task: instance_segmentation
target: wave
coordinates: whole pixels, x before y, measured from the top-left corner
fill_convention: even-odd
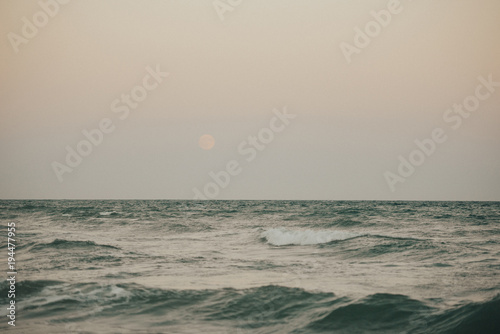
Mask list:
[[[500,333],[500,319],[498,316],[500,313],[500,294],[486,302],[468,303],[457,308],[445,311],[430,318],[428,322],[428,326],[433,329],[433,332],[450,333]]]
[[[330,331],[349,332],[377,332],[386,333],[411,327],[416,320],[431,312],[434,309],[417,300],[412,299],[407,296],[391,294],[375,294],[360,300],[347,303],[334,307],[324,315],[319,316],[318,319],[312,321],[305,327],[316,332]]]
[[[17,296],[29,296],[39,292],[45,288],[50,286],[62,284],[64,282],[52,280],[26,280],[24,281],[16,281],[16,290]],[[0,283],[0,297],[6,300],[8,296],[9,287],[10,283],[3,279]]]
[[[357,332],[386,333],[500,333],[500,321],[498,317],[500,310],[500,295],[481,303],[467,303],[458,307],[441,311],[420,301],[411,299],[407,296],[388,294],[375,294],[361,300],[336,307],[325,315],[307,325],[306,328],[316,332],[333,331],[343,333]]]
[[[74,284],[52,281],[24,281],[17,284],[20,294],[20,311],[25,319],[31,319],[50,314],[53,323],[81,322],[82,327],[99,317],[100,321],[107,317],[109,321],[119,321],[121,325],[140,324],[143,330],[147,326],[166,333],[173,325],[187,328],[193,324],[211,326],[215,324],[225,328],[227,332],[250,333],[324,333],[328,332],[349,333],[365,332],[376,333],[467,333],[471,332],[490,333],[500,333],[500,322],[498,318],[500,307],[500,295],[480,303],[464,303],[458,307],[442,310],[426,302],[395,294],[373,294],[360,299],[353,299],[326,292],[308,291],[302,289],[271,285],[245,289],[169,290],[146,287],[135,283],[113,284],[83,283]],[[2,281],[0,292],[6,296],[7,285]]]
[[[270,244],[275,246],[294,245],[313,245],[327,243],[334,241],[344,240],[358,237],[362,234],[344,231],[314,230],[289,230],[282,228],[273,228],[262,233],[261,237],[266,240]]]
[[[348,242],[340,244],[332,243],[321,244],[318,247],[329,251],[342,259],[364,259],[388,256],[389,261],[407,261],[411,259],[420,260],[434,257],[441,252],[446,252],[442,245],[437,245],[431,240],[403,237],[390,236],[373,234],[363,234],[357,242]]]
[[[93,248],[98,247],[102,248],[121,249],[110,245],[98,244],[92,241],[65,240],[63,239],[56,239],[49,243],[38,243],[32,247],[32,250],[51,248],[63,249],[68,248]]]
[[[118,215],[118,212],[114,211],[102,211],[104,212],[99,212],[99,215],[102,216],[114,216]]]

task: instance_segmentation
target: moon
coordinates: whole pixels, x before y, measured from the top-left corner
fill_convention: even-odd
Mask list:
[[[201,148],[205,150],[210,150],[214,147],[215,143],[215,140],[213,136],[208,134],[205,134],[200,137],[198,143],[200,147]]]

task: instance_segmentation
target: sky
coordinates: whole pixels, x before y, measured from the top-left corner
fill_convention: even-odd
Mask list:
[[[233,199],[268,200],[500,200],[500,2],[496,0],[387,1],[309,0],[198,1],[190,0],[51,0],[31,1],[1,0],[0,11],[0,199]]]

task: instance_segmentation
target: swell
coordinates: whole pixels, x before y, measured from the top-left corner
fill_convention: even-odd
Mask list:
[[[214,323],[233,328],[235,332],[245,328],[251,332],[324,333],[328,332],[423,333],[431,332],[450,333],[467,333],[471,332],[498,333],[500,329],[498,316],[500,308],[500,295],[480,303],[465,303],[456,307],[443,310],[436,308],[428,302],[416,300],[404,295],[388,294],[373,294],[361,299],[353,299],[337,296],[332,293],[307,291],[302,289],[271,285],[247,289],[173,290],[150,288],[135,283],[117,284],[105,284],[89,283],[71,284],[54,281],[26,281],[17,283],[20,296],[20,311],[25,319],[47,316],[54,322],[65,321],[85,322],[91,321],[96,317],[113,319],[117,314],[121,315],[120,321],[133,323],[146,318],[150,327],[169,326],[194,323]],[[0,293],[6,295],[7,283],[1,283]]]
[[[26,280],[22,281],[16,281],[15,289],[16,291],[16,299],[22,296],[30,296],[35,294],[41,291],[45,288],[50,286],[62,284],[64,282],[53,280]],[[0,284],[0,298],[4,299],[8,299],[8,295],[9,287],[10,283],[3,279]]]
[[[420,301],[415,300],[403,295],[385,294],[375,294],[362,299],[334,307],[324,315],[319,316],[318,319],[311,321],[305,328],[311,330],[318,331],[363,332],[367,331],[374,332],[391,332],[397,329],[407,328],[411,326],[412,319],[417,315],[424,317],[432,312],[433,308]]]
[[[56,239],[49,243],[37,243],[32,246],[31,250],[57,249],[83,248],[84,249],[99,248],[120,249],[114,246],[102,244],[98,244],[92,241],[86,240],[88,241],[70,240],[60,239]]]
[[[318,332],[333,331],[343,333],[353,332],[406,333],[500,333],[500,320],[498,316],[500,309],[500,295],[480,303],[467,303],[452,309],[441,311],[422,302],[408,298],[407,296],[386,294],[378,294],[369,296],[362,300],[335,308],[324,316],[308,324],[305,328]]]
[[[356,239],[350,239],[340,243],[333,242],[319,245],[319,247],[324,249],[344,259],[359,258],[370,258],[386,256],[391,256],[391,261],[403,257],[405,261],[412,257],[421,260],[426,258],[433,257],[440,253],[448,254],[448,250],[446,249],[446,245],[439,245],[431,240],[420,239],[366,234]]]
[[[482,302],[465,304],[453,309],[442,312],[431,317],[428,322],[428,327],[435,332],[450,333],[500,333],[500,294],[489,300]]]

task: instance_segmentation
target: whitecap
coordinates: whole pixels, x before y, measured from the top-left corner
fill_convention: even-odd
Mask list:
[[[289,230],[282,228],[274,228],[261,233],[262,238],[265,238],[268,243],[276,246],[291,245],[312,245],[326,243],[337,240],[344,240],[360,236],[361,234],[351,232],[334,230]]]
[[[110,211],[106,211],[104,212],[100,212],[99,215],[106,216],[118,213],[114,211],[108,212]]]

